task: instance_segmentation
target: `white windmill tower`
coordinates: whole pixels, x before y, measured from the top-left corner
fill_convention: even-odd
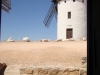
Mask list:
[[[75,40],[77,40],[87,37],[87,0],[51,0],[53,1],[55,6],[56,6],[57,12],[57,39],[61,39],[64,40],[72,38]],[[45,21],[44,22],[47,27],[50,23],[47,22],[49,22],[48,20],[50,19],[45,18]],[[51,16],[50,14],[49,18],[52,17],[52,15]],[[52,14],[53,10],[53,7],[51,13]],[[51,22],[51,19],[50,20]]]

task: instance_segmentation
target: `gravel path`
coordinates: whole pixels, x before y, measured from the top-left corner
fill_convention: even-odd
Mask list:
[[[8,66],[13,65],[26,65],[43,66],[51,66],[64,67],[73,66],[80,67],[81,63],[81,58],[87,55],[87,45],[86,41],[67,41],[65,42],[0,42],[0,63],[6,63]]]

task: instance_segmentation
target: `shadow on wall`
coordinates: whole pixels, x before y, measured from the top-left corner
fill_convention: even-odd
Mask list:
[[[4,72],[7,66],[5,63],[1,64],[0,62],[0,75],[4,75]]]

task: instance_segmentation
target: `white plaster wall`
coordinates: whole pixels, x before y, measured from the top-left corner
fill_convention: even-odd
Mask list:
[[[64,1],[60,2],[60,4],[58,4],[58,15],[57,30],[57,39],[64,39],[62,40],[66,39],[66,28],[73,28],[73,38],[76,39],[80,39],[84,37],[87,37],[87,11],[86,0],[83,0],[86,2],[82,3],[82,0],[76,0],[74,3],[73,0],[67,0],[65,4]],[[71,11],[71,19],[68,19],[68,12]]]

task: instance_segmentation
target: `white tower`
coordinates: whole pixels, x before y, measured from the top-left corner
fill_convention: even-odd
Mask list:
[[[76,39],[74,40],[85,38],[83,37],[87,37],[87,0],[67,0],[63,1],[63,0],[59,2],[58,5],[58,15],[57,30],[57,39],[63,39],[63,40],[71,38]]]

